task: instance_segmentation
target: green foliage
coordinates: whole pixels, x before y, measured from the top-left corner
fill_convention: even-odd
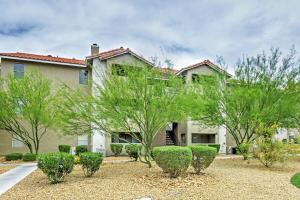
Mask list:
[[[135,160],[136,161],[137,161],[140,154],[140,153],[142,146],[139,144],[128,144],[130,145],[126,145],[125,148],[126,152],[129,156],[130,158],[134,158]]]
[[[3,83],[0,87],[0,129],[6,130],[12,137],[21,142],[28,148],[31,153],[36,153],[37,155],[40,146],[40,142],[45,134],[47,134],[47,129],[55,124],[56,119],[55,118],[57,110],[57,95],[55,92],[51,92],[51,82],[43,77],[41,74],[33,72],[25,73],[24,78],[16,79],[10,75],[7,79],[3,80]],[[30,126],[24,125],[25,124],[30,124]]]
[[[38,157],[38,168],[42,170],[44,174],[46,174],[51,184],[53,184],[58,183],[63,181],[65,176],[70,173],[72,172],[74,164],[74,159],[72,155],[66,153],[62,153],[61,152],[57,153],[52,153],[40,154]]]
[[[173,178],[177,177],[183,173],[187,170],[192,160],[192,154],[191,150],[187,147],[171,146],[166,146],[162,147],[156,147],[153,149],[153,153],[154,159],[158,166],[165,172],[169,173],[170,177]]]
[[[80,161],[80,157],[76,155],[74,157],[74,164],[76,165],[81,164]]]
[[[79,134],[83,132],[89,132],[91,127],[91,122],[108,134],[112,134],[117,130],[121,130],[130,134],[143,145],[144,153],[144,162],[151,168],[150,154],[155,136],[160,133],[161,129],[167,126],[170,121],[180,121],[184,119],[189,115],[192,105],[189,99],[193,99],[190,94],[194,90],[188,85],[184,85],[180,77],[170,73],[164,73],[160,70],[151,66],[138,62],[140,63],[124,63],[117,66],[108,66],[112,73],[106,74],[101,74],[98,76],[103,76],[103,86],[95,85],[98,95],[92,96],[76,91],[66,91],[62,92],[65,96],[60,104],[63,110],[61,118],[61,126],[65,132],[72,134]],[[135,130],[141,130],[138,135]]]
[[[300,144],[300,136],[296,137],[294,139],[295,144]]]
[[[297,127],[296,121],[300,119],[299,108],[300,89],[299,85],[300,64],[295,55],[293,48],[287,56],[282,56],[282,53],[277,49],[271,49],[269,56],[264,53],[251,57],[246,57],[239,60],[236,67],[235,76],[229,79],[226,73],[220,73],[212,78],[201,77],[198,85],[194,84],[199,91],[199,96],[195,96],[194,113],[193,118],[201,121],[209,125],[225,125],[228,134],[231,134],[238,146],[242,143],[247,143],[252,144],[256,138],[256,128],[260,123],[271,124],[277,123],[281,127]],[[197,100],[204,101],[204,104],[197,105]]]
[[[32,153],[25,153],[23,156],[23,161],[35,161],[37,157],[37,155]]]
[[[87,152],[85,153],[81,153],[79,157],[80,157],[80,162],[82,165],[82,166],[84,173],[85,176],[88,177],[92,176],[95,172],[99,170],[101,164],[103,159],[103,155],[101,153],[91,152]]]
[[[256,140],[256,146],[254,150],[254,157],[258,159],[263,165],[267,167],[271,167],[275,162],[284,162],[288,157],[288,152],[285,148],[284,144],[280,141],[277,140],[274,136],[275,133],[277,129],[277,125],[268,126],[264,124],[260,124],[258,128],[257,129],[258,138]]]
[[[85,145],[80,145],[76,146],[76,151],[75,149],[76,153],[77,156],[81,154],[80,153],[88,152],[88,147]]]
[[[61,152],[70,153],[71,147],[70,145],[60,145],[58,146],[59,152]]]
[[[200,174],[200,172],[208,167],[212,163],[215,158],[217,154],[217,149],[213,147],[198,145],[194,146],[189,146],[189,147],[192,151],[193,158],[192,159],[192,166],[194,167],[196,174]]]
[[[23,158],[23,154],[21,153],[12,153],[5,155],[5,160],[8,161],[21,160]]]
[[[220,148],[220,144],[208,144],[209,147],[213,147],[217,149],[217,154],[219,152]]]
[[[287,143],[287,139],[282,139],[283,144],[284,143]]]
[[[121,154],[123,148],[123,144],[110,144],[111,151],[113,152],[115,156],[117,156]]]
[[[300,173],[295,174],[293,177],[292,177],[290,181],[291,181],[291,185],[292,184],[295,186],[300,189]]]
[[[240,143],[242,144],[238,145],[237,149],[240,154],[242,155],[244,160],[248,160],[248,159],[250,155],[250,150],[251,144],[245,143]]]

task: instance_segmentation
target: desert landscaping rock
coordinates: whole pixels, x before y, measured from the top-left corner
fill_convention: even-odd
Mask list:
[[[113,163],[106,163],[101,166],[100,171],[90,178],[84,178],[81,167],[77,166],[71,174],[65,178],[65,182],[58,184],[51,185],[44,174],[39,170],[34,172],[10,190],[1,196],[1,199],[7,200],[20,199],[78,199],[123,200],[131,200],[145,198],[151,198],[154,200],[214,200],[225,199],[262,200],[295,200],[300,199],[300,190],[289,183],[290,179],[293,174],[300,171],[299,158],[283,165],[277,165],[270,169],[264,167],[256,161],[252,161],[248,164],[240,159],[229,159],[215,160],[211,166],[200,176],[195,175],[192,168],[183,176],[175,179],[169,179],[167,174],[165,174],[155,165],[150,169],[145,165],[139,162]]]

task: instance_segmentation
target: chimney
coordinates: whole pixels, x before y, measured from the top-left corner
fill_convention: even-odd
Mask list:
[[[91,45],[91,54],[92,56],[95,55],[99,54],[99,46],[95,43]]]

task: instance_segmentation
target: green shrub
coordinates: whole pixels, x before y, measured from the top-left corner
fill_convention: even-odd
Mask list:
[[[30,153],[25,153],[23,156],[23,161],[35,161],[37,156],[36,154]]]
[[[300,189],[300,173],[298,173],[294,175],[293,176],[290,181],[291,181],[291,185],[292,184],[298,188]]]
[[[12,153],[5,155],[5,160],[8,161],[21,160],[23,158],[23,154],[21,153]]]
[[[282,139],[282,140],[283,143],[287,143],[288,142],[287,139]]]
[[[134,158],[135,160],[136,161],[137,161],[140,154],[141,148],[142,146],[138,144],[128,144],[130,145],[126,145],[125,148],[126,152],[129,156],[130,158]]]
[[[80,156],[80,162],[82,165],[82,166],[84,173],[85,176],[88,177],[92,176],[95,172],[99,170],[101,164],[103,159],[103,154],[101,153],[91,152],[87,152],[85,153],[81,153]]]
[[[300,144],[300,136],[296,137],[294,139],[295,144]]]
[[[192,165],[195,170],[196,174],[200,174],[201,170],[203,170],[210,166],[210,165],[213,161],[215,158],[217,154],[217,149],[214,147],[204,146],[199,145],[195,146],[189,146],[189,147],[192,151],[193,158],[192,159]]]
[[[85,145],[78,145],[80,146],[76,146],[76,155],[79,155],[81,153],[88,152],[88,147]]]
[[[181,174],[187,170],[192,160],[192,154],[191,150],[187,147],[171,146],[166,146],[162,147],[155,147],[153,150],[153,156],[155,161],[160,168],[165,172],[169,173],[170,177],[173,178],[177,177]]]
[[[248,159],[250,155],[250,149],[251,145],[247,143],[240,143],[242,144],[238,145],[237,149],[240,154],[242,155],[244,160],[248,160]]]
[[[70,153],[71,147],[70,145],[60,145],[58,146],[59,152],[61,152]]]
[[[42,170],[44,174],[46,174],[49,180],[52,184],[58,183],[63,181],[65,176],[68,174],[72,172],[74,164],[74,159],[72,155],[65,153],[60,152],[58,153],[52,153],[40,154],[38,157],[38,168]]]
[[[254,157],[258,159],[261,163],[267,167],[273,166],[272,165],[276,162],[284,162],[288,157],[288,151],[284,148],[284,144],[282,142],[275,139],[268,139],[270,140],[262,139],[258,139],[256,142],[256,147],[253,153]]]
[[[113,152],[115,156],[117,156],[121,154],[123,148],[123,144],[110,144],[111,151]]]
[[[219,152],[220,148],[220,144],[208,144],[209,147],[213,147],[217,149],[217,154]]]

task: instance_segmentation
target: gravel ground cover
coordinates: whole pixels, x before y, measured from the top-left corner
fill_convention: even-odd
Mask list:
[[[16,167],[17,166],[0,166],[0,174],[2,174]]]
[[[36,171],[3,195],[0,198],[5,200],[12,199],[94,199],[112,200],[117,199],[126,200],[139,199],[143,197],[150,197],[156,200],[172,199],[193,200],[209,199],[213,200],[224,199],[230,199],[257,200],[261,199],[268,200],[274,199],[295,200],[300,199],[300,190],[290,183],[290,179],[295,173],[300,171],[300,160],[299,158],[282,165],[277,165],[270,169],[264,167],[256,161],[252,161],[248,164],[240,159],[226,159],[215,160],[213,164],[202,175],[198,176],[194,174],[192,168],[184,176],[174,179],[170,179],[156,166],[150,169],[143,164],[138,162],[114,163],[106,163],[101,166],[100,171],[90,178],[84,178],[80,166],[77,166],[71,174],[67,176],[64,183],[54,185],[50,185],[45,175],[39,170]]]

